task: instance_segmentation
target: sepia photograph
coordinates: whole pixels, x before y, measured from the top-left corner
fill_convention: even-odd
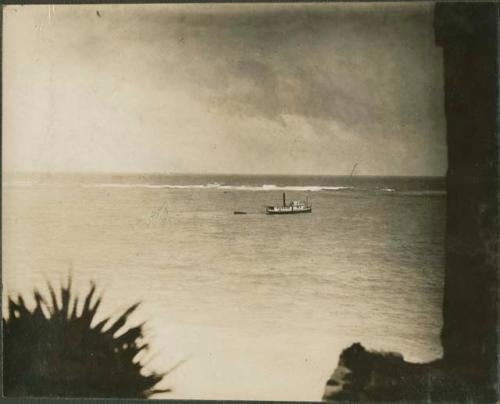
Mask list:
[[[492,402],[498,399],[497,351],[498,297],[498,140],[498,82],[497,73],[498,3],[440,3],[415,2],[228,3],[180,4],[12,4],[2,7],[2,281],[3,395],[7,397],[65,397],[293,401],[337,401]]]

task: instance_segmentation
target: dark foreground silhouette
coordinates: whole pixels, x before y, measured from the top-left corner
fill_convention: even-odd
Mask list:
[[[459,402],[470,401],[474,398],[480,396],[482,386],[472,382],[458,370],[449,369],[442,360],[419,364],[406,362],[400,354],[383,352],[367,351],[360,343],[355,343],[341,353],[337,368],[328,381],[324,393],[323,400],[332,401],[366,402],[387,401],[435,402],[450,401]],[[463,400],[470,397],[471,400]]]
[[[165,374],[152,373],[144,374],[144,365],[135,360],[139,352],[148,349],[148,344],[144,341],[142,324],[125,330],[128,317],[137,309],[138,303],[131,306],[113,322],[109,317],[93,326],[93,322],[101,301],[101,297],[96,297],[96,288],[93,284],[81,303],[71,289],[71,280],[66,287],[61,286],[58,296],[49,283],[50,298],[46,299],[39,291],[34,290],[35,308],[30,310],[21,295],[16,300],[9,297],[7,304],[8,315],[3,320],[4,356],[4,396],[101,397],[146,398],[156,393],[170,390],[155,390],[155,386],[162,380]]]

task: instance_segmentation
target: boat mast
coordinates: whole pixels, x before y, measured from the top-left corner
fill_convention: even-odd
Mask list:
[[[356,163],[352,166],[354,167],[352,168],[350,176],[352,177],[353,176],[358,165],[358,163]]]
[[[283,192],[283,207],[286,207],[286,205],[285,192]]]

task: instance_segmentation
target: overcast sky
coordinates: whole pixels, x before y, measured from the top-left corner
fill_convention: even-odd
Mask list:
[[[445,175],[446,153],[441,49],[434,45],[431,4],[319,4],[113,5],[8,6],[4,10],[3,162],[5,171],[145,172],[318,174],[335,175],[348,174],[356,161],[361,175]]]

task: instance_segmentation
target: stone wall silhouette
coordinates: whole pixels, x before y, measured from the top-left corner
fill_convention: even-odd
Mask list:
[[[449,366],[460,369],[477,382],[493,388],[497,382],[498,266],[498,163],[498,144],[497,140],[498,116],[497,44],[498,40],[498,3],[442,3],[435,6],[435,31],[436,43],[443,48],[445,80],[445,109],[447,124],[448,161],[447,184],[447,215],[445,285],[443,311],[444,324],[441,336],[445,361]]]

